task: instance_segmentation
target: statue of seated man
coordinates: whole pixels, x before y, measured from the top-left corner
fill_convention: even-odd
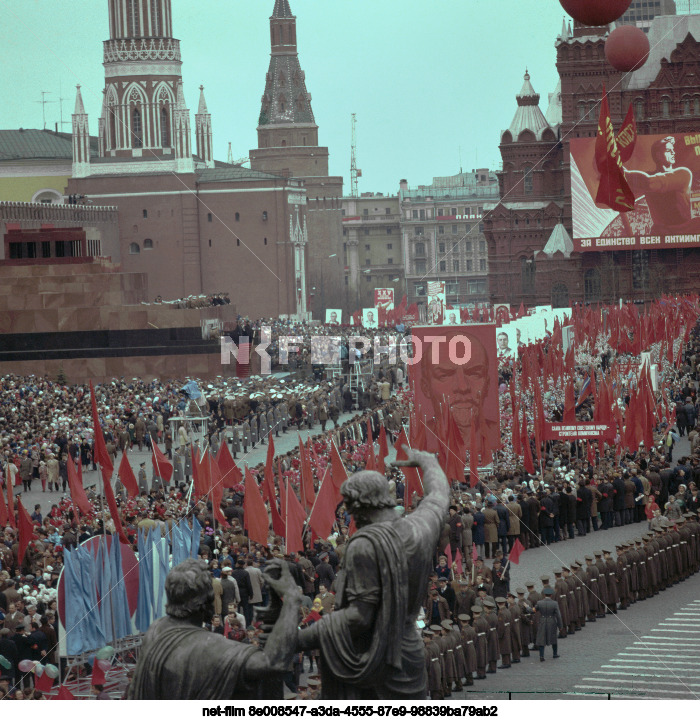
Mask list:
[[[427,680],[423,645],[416,623],[427,585],[433,554],[448,511],[449,489],[445,475],[432,454],[407,449],[408,460],[394,464],[422,468],[425,495],[415,511],[402,519],[395,510],[396,498],[391,496],[386,478],[374,471],[359,471],[342,484],[341,493],[358,529],[347,544],[342,566],[335,580],[336,589],[335,610],[308,628],[299,632],[299,648],[304,651],[319,648],[323,699],[425,699]]]
[[[211,618],[214,612],[214,591],[211,575],[200,559],[186,559],[169,573],[165,585],[167,615],[151,624],[143,640],[133,679],[129,687],[127,697],[134,700],[167,699],[208,700],[282,698],[281,677],[290,666],[294,655],[300,616],[301,592],[294,582],[286,563],[276,561],[268,564],[264,577],[271,590],[272,603],[266,614],[274,624],[263,648],[227,639],[204,628],[203,623]]]

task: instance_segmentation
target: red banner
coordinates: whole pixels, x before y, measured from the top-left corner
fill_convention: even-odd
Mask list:
[[[375,288],[374,293],[374,307],[382,307],[387,308],[394,305],[394,292],[393,288]]]
[[[426,436],[427,451],[437,452],[440,445],[435,419],[441,417],[441,405],[448,403],[463,440],[469,440],[472,420],[476,429],[476,441],[482,465],[491,463],[491,453],[500,447],[498,388],[498,368],[496,350],[496,324],[476,324],[463,326],[417,326],[412,331],[416,345],[414,361],[409,373],[413,376],[418,423],[427,423]]]
[[[625,213],[617,213],[593,201],[597,194],[600,175],[596,167],[595,140],[588,138],[573,139],[570,143],[574,249],[579,252],[596,251],[691,247],[700,246],[700,133],[687,132],[670,135],[638,135],[632,153],[624,163],[625,178],[635,197],[634,209]],[[625,126],[621,131],[630,134]]]
[[[604,424],[576,422],[578,423],[545,423],[545,440],[553,441],[560,440],[572,440],[596,438],[601,437],[605,439],[614,440],[615,435],[615,431],[614,427]]]

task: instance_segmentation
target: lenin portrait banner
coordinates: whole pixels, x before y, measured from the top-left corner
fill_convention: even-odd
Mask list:
[[[491,452],[500,448],[500,433],[498,387],[498,367],[496,347],[496,324],[475,324],[454,326],[419,326],[412,329],[415,345],[414,360],[419,359],[409,368],[413,379],[418,422],[427,422],[425,433],[429,452],[437,452],[440,440],[438,436],[439,430],[435,422],[441,411],[441,405],[448,404],[465,443],[469,448],[471,423],[475,424],[481,465],[491,463]]]
[[[635,207],[631,212],[621,213],[595,203],[600,177],[595,162],[595,138],[571,139],[571,169],[573,236],[574,249],[579,252],[594,251],[692,247],[700,245],[700,132],[665,135],[638,135],[632,156],[624,163],[625,177],[635,197]]]

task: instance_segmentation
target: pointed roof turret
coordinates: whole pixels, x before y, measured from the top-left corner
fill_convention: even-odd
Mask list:
[[[272,17],[279,18],[288,18],[293,17],[290,6],[288,0],[275,0],[275,4]]]
[[[311,95],[306,91],[305,76],[299,64],[296,40],[296,18],[292,15],[288,0],[276,0],[273,14],[270,19],[271,37],[271,57],[266,79],[265,89],[262,99],[259,126],[267,126],[277,124],[296,124],[315,125],[314,117],[311,107]]]
[[[570,36],[570,31],[567,26],[567,21],[565,16],[563,19],[562,30],[559,36],[559,39],[566,41]]]
[[[554,228],[543,250],[544,253],[551,256],[556,252],[562,252],[568,258],[574,250],[574,246],[571,238],[568,232],[562,223],[558,223]]]
[[[84,115],[85,111],[81,93],[80,89],[81,87],[79,83],[76,87],[77,88],[76,101],[74,113],[76,115]]]
[[[207,114],[208,111],[204,94],[204,85],[199,85],[200,93],[198,109],[197,114]]]
[[[530,76],[526,69],[523,85],[520,91],[516,97],[518,107],[509,129],[514,141],[525,130],[531,130],[539,140],[542,131],[549,127],[548,123],[539,107],[540,96],[535,91],[530,82]]]

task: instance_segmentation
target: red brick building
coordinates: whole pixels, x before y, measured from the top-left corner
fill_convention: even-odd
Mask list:
[[[196,146],[194,155],[191,146],[192,128],[182,80],[179,42],[174,36],[171,0],[107,0],[111,36],[104,44],[105,90],[99,125],[99,157],[90,157],[88,119],[78,87],[73,124],[73,177],[68,181],[67,194],[86,195],[94,204],[116,206],[119,214],[120,243],[112,258],[126,272],[146,273],[150,297],[176,298],[191,294],[228,292],[239,312],[257,317],[306,312],[307,187],[271,162],[268,167],[249,169],[215,161],[212,152],[212,122],[201,85],[194,126]]]
[[[603,86],[607,88],[613,126],[618,130],[630,104],[634,109],[639,135],[697,132],[700,128],[700,15],[655,17],[648,32],[652,50],[646,64],[635,73],[621,74],[606,62],[604,47],[608,28],[564,27],[556,43],[560,85],[551,96],[546,117],[539,108],[539,97],[532,87],[528,74],[517,98],[517,111],[509,129],[501,134],[500,149],[504,166],[499,175],[501,201],[489,207],[484,222],[489,248],[489,290],[491,302],[564,305],[573,302],[613,302],[619,298],[645,301],[666,292],[695,292],[700,268],[700,248],[691,246],[678,249],[626,250],[577,253],[572,242],[572,201],[570,140],[577,138],[595,138]]]

